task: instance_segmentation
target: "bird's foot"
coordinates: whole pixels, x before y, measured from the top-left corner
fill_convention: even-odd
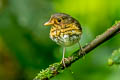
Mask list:
[[[82,47],[79,51],[79,55],[83,54],[81,55],[83,55],[83,59],[85,59],[85,53],[86,53],[83,49]]]
[[[63,58],[61,62],[65,68],[66,66],[65,62],[69,60],[67,58]]]

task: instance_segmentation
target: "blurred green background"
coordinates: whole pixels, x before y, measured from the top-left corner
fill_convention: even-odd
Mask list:
[[[62,47],[59,46],[50,39],[49,38],[49,31],[50,27],[43,26],[44,23],[49,19],[50,15],[57,12],[61,12],[66,13],[72,16],[78,20],[81,24],[83,29],[83,33],[80,43],[81,41],[82,47],[83,46],[88,43],[92,40],[98,35],[102,33],[115,23],[116,20],[120,20],[120,1],[118,0],[0,0],[0,80],[32,80],[37,74],[41,70],[47,68],[49,64],[60,61],[62,57]],[[120,35],[117,35],[108,41],[98,47],[91,52],[89,53],[91,54],[86,55],[85,59],[81,59],[74,63],[67,69],[62,73],[51,79],[52,80],[120,80],[120,68],[117,66],[109,67],[107,64],[107,60],[111,55],[112,51],[119,48],[120,46]],[[66,55],[66,57],[70,55],[75,51],[78,50],[79,46],[77,44],[67,48]]]

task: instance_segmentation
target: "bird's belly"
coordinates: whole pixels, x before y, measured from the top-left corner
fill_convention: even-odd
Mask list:
[[[58,35],[54,36],[50,35],[50,37],[53,41],[62,46],[63,46],[67,47],[72,45],[78,42],[79,41],[81,36],[77,34],[70,35],[68,34],[62,34],[61,32],[60,36],[56,36]]]

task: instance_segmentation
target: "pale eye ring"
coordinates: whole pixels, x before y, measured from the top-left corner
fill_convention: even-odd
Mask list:
[[[63,21],[59,18],[56,20],[59,22]]]

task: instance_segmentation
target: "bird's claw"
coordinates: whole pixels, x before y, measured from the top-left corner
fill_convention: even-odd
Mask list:
[[[65,62],[69,60],[67,58],[63,58],[61,62],[65,68],[66,66]]]
[[[79,55],[81,55],[82,53],[84,59],[86,57],[84,57],[86,52],[82,49],[80,50],[79,51]]]

